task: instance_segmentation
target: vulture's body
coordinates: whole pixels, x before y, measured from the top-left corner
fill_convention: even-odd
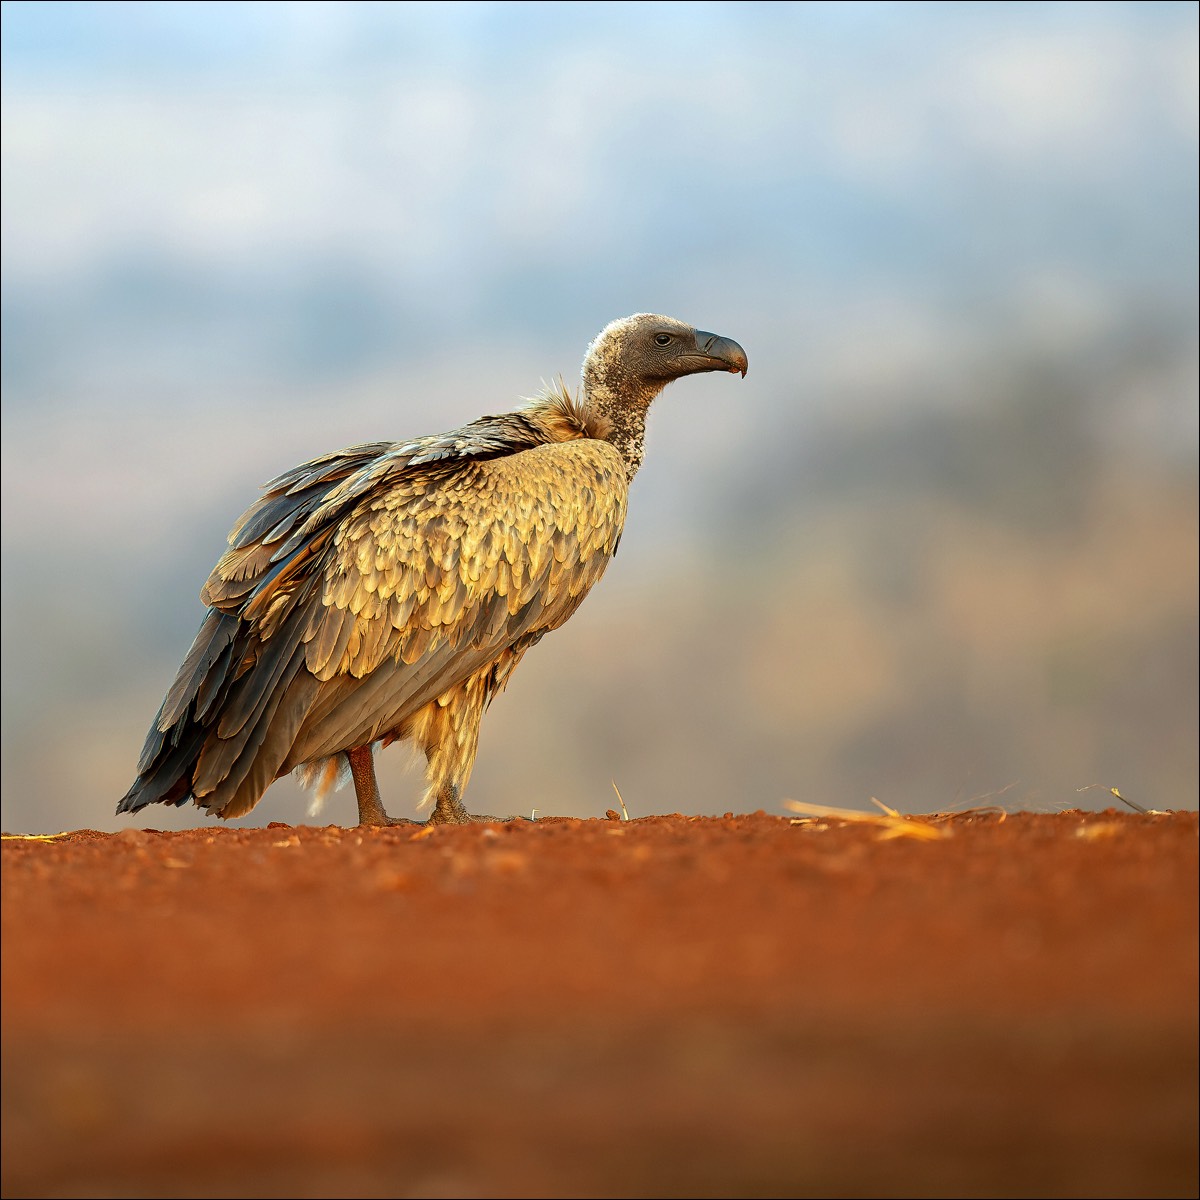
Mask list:
[[[301,767],[307,780],[328,786],[347,763],[353,776],[362,824],[391,823],[378,796],[372,757],[374,745],[409,738],[425,751],[433,822],[468,821],[461,797],[473,767],[482,713],[530,646],[567,620],[602,574],[621,537],[629,482],[640,463],[646,410],[654,396],[679,375],[714,370],[746,372],[746,356],[738,345],[664,317],[641,314],[611,324],[589,348],[577,401],[560,388],[507,415],[483,418],[448,433],[407,442],[360,445],[313,460],[275,479],[239,521],[200,596],[210,609],[146,739],[134,783],[117,808],[129,813],[152,803],[194,803],[223,818],[245,815],[277,777]]]

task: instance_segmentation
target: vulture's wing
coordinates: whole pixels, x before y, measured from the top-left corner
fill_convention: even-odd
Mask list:
[[[201,593],[212,610],[166,699],[142,758],[152,762],[166,739],[178,744],[187,716],[207,726],[191,789],[213,811],[224,809],[240,791],[260,789],[290,767],[374,740],[523,640],[563,624],[603,572],[616,547],[624,521],[627,483],[621,455],[607,442],[586,438],[546,443],[517,415],[478,422],[444,437],[399,445],[371,444],[317,459],[275,480],[230,534],[230,544]]]

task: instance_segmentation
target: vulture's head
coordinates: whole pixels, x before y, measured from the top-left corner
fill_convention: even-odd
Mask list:
[[[618,393],[628,393],[629,400],[648,392],[647,400],[657,393],[668,383],[682,376],[703,372],[722,371],[747,374],[747,357],[741,346],[733,340],[700,330],[674,318],[651,314],[636,314],[611,322],[589,346],[583,365],[583,381],[588,392],[598,385]]]
[[[637,314],[611,322],[589,346],[582,368],[584,406],[604,419],[608,439],[617,446],[625,459],[630,478],[641,464],[644,425],[649,405],[668,383],[685,375],[717,371],[747,374],[747,355],[736,341],[696,329],[676,319],[655,314]]]

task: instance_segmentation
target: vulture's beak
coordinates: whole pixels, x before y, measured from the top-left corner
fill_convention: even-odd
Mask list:
[[[696,352],[687,356],[689,362],[695,362],[692,371],[697,372],[721,370],[746,375],[748,367],[747,355],[741,346],[733,340],[703,331],[697,330],[695,334]]]

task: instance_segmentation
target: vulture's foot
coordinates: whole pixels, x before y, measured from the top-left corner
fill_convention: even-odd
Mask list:
[[[376,792],[373,796],[369,796],[365,798],[360,795],[358,799],[359,817],[359,826],[384,827],[406,825],[411,826],[424,824],[406,817],[394,817],[389,815],[384,808]]]
[[[534,819],[520,815],[498,816],[483,814],[473,814],[464,812],[462,816],[439,817],[435,811],[425,823],[430,825],[445,824],[466,824],[474,822],[497,823],[503,823],[519,821],[528,821]]]
[[[429,825],[448,824],[467,824],[473,822],[504,822],[528,819],[520,816],[510,816],[504,817],[481,814],[472,814],[468,812],[462,802],[458,788],[452,784],[446,784],[438,794],[434,810],[428,819]]]

